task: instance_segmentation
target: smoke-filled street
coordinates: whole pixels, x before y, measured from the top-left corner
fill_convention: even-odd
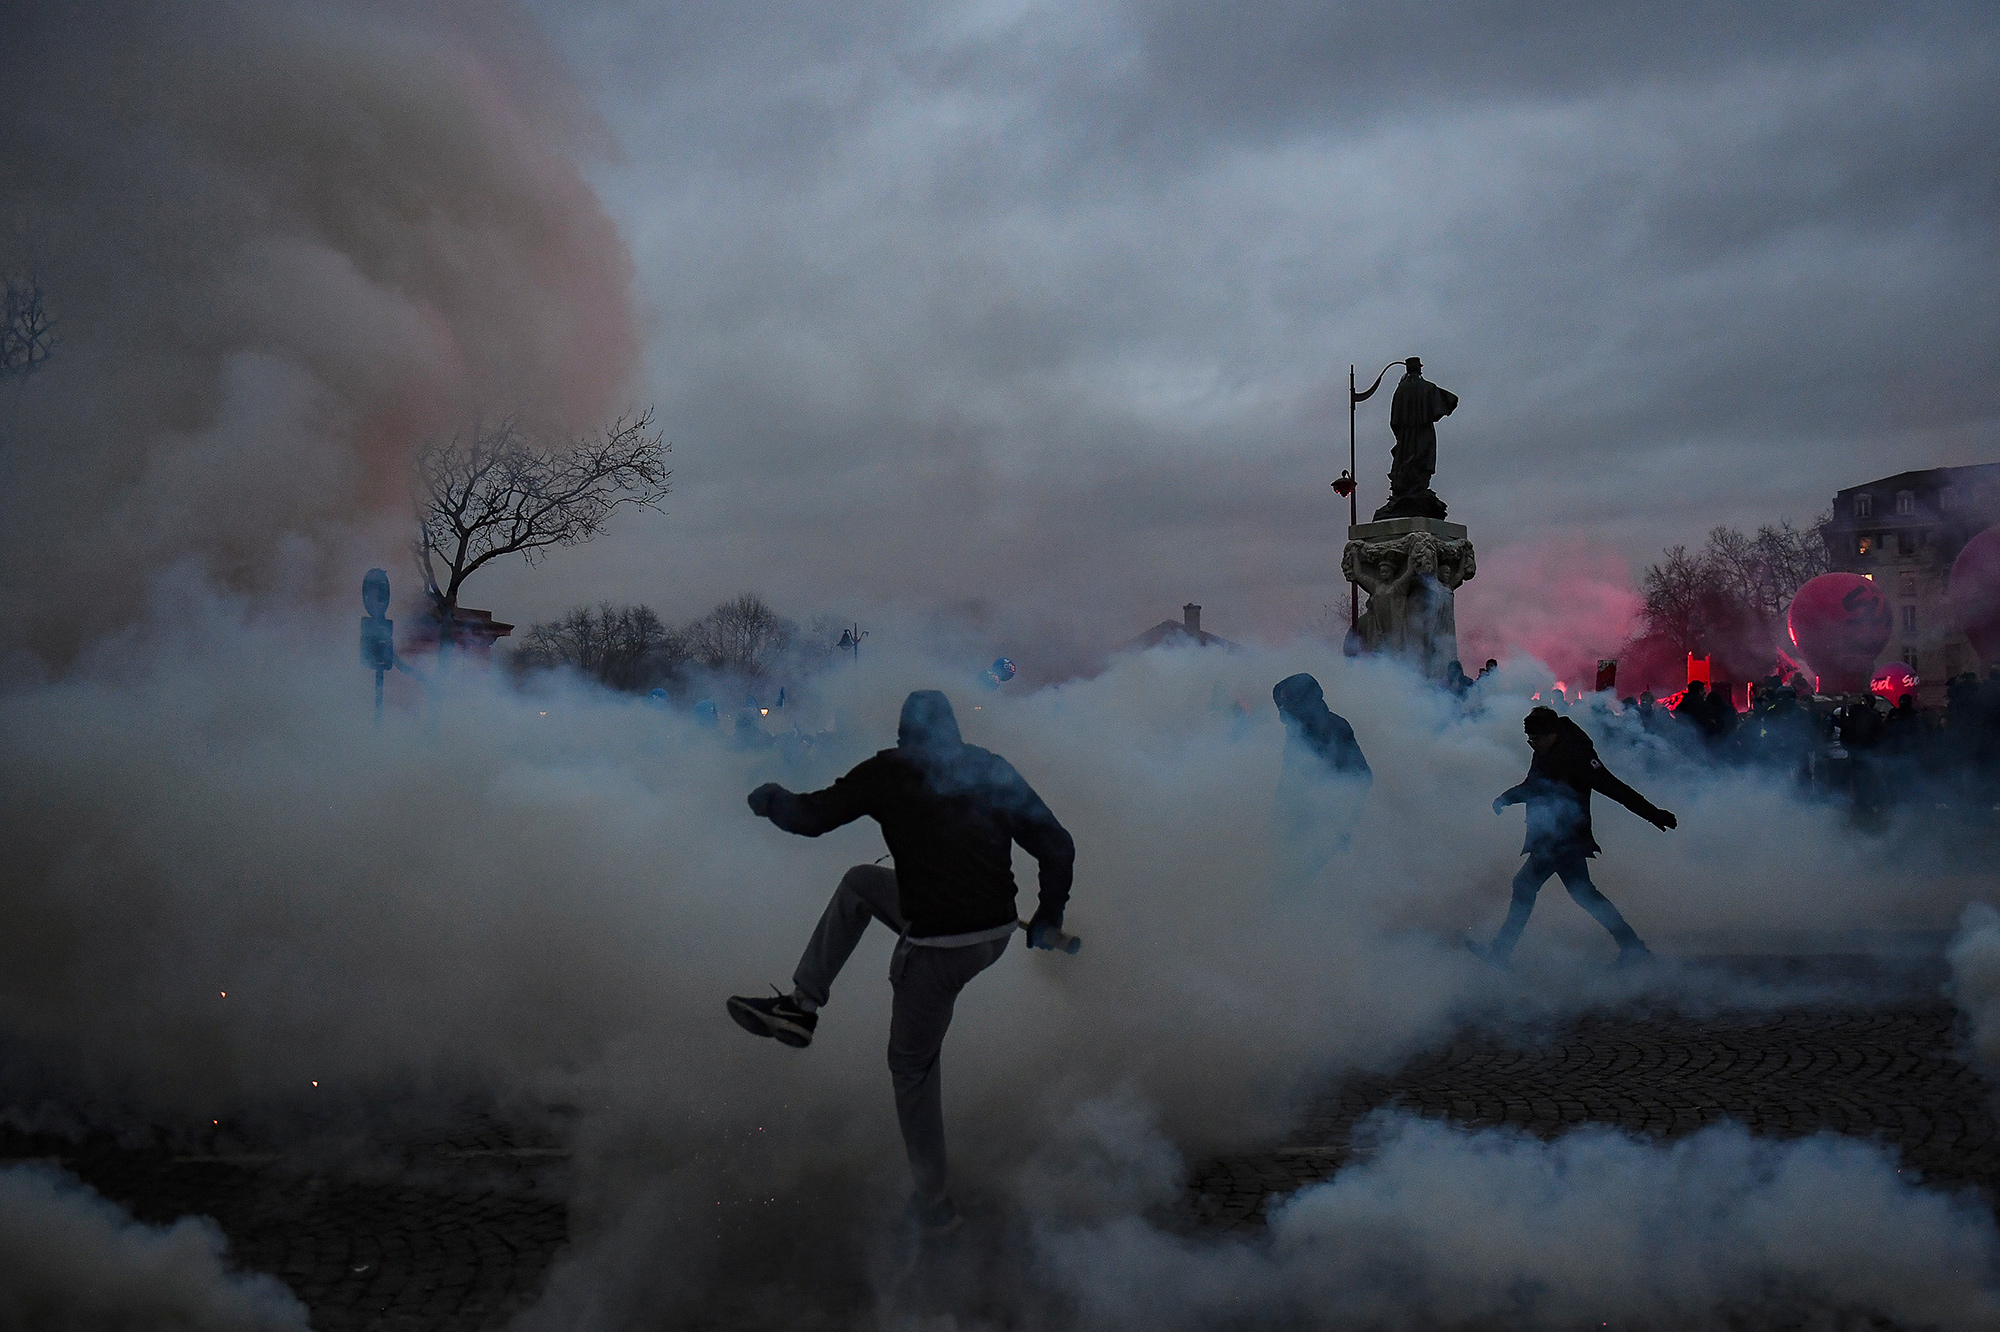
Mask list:
[[[1936,960],[1909,956],[1872,961],[1849,955],[1692,962],[1688,965],[1776,981],[1767,1002],[1713,1012],[1598,1015],[1509,1035],[1470,1030],[1385,1072],[1354,1075],[1303,1101],[1299,1121],[1272,1143],[1190,1163],[1183,1192],[1156,1198],[1150,1219],[1195,1243],[1226,1234],[1257,1244],[1271,1206],[1355,1166],[1385,1176],[1406,1170],[1444,1128],[1485,1132],[1480,1148],[1529,1158],[1544,1143],[1590,1128],[1593,1148],[1638,1154],[1637,1142],[1680,1141],[1704,1133],[1782,1140],[1832,1132],[1882,1152],[1882,1172],[1905,1171],[1939,1189],[1990,1191],[2000,1180],[2000,1138],[1989,1080],[1963,1060],[1952,1007],[1936,996]],[[230,1138],[227,1149],[178,1151],[102,1139],[80,1143],[10,1135],[7,1157],[53,1156],[90,1185],[155,1224],[189,1214],[215,1217],[240,1265],[281,1278],[309,1308],[313,1327],[490,1327],[531,1306],[566,1243],[570,1154],[563,1129],[580,1111],[565,1106],[547,1118],[461,1111],[348,1159],[311,1139],[252,1143]],[[803,1209],[798,1198],[718,1197],[717,1228],[758,1227]],[[861,1317],[874,1295],[856,1284],[827,1313]],[[720,1293],[698,1325],[731,1326],[730,1296]]]
[[[844,6],[585,0],[111,0],[11,5],[0,19],[0,1332],[507,1329],[511,1332],[1568,1332],[1572,1329],[2000,1329],[2000,254],[1991,143],[2000,124],[2000,14],[1989,4],[1815,7],[1225,5],[1184,0],[861,0]]]

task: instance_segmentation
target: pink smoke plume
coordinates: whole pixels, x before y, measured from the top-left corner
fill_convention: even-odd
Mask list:
[[[1506,546],[1480,555],[1477,576],[1458,591],[1456,607],[1460,654],[1470,674],[1485,660],[1530,657],[1542,661],[1573,688],[1590,689],[1599,659],[1614,658],[1633,631],[1643,600],[1635,589],[1629,563],[1613,549],[1579,536],[1558,536]]]
[[[532,20],[512,5],[197,2],[182,6],[109,5],[27,16],[28,34],[0,56],[0,104],[18,145],[0,164],[13,229],[0,228],[0,268],[35,272],[62,325],[60,354],[4,402],[16,469],[0,517],[0,648],[58,661],[130,618],[152,573],[190,560],[230,588],[309,595],[351,582],[349,543],[366,531],[376,548],[403,540],[414,448],[474,417],[518,413],[557,433],[586,432],[627,405],[638,345],[629,253],[578,164],[605,137]]]

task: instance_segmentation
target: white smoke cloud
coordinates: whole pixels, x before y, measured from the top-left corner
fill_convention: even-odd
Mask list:
[[[1077,1311],[1074,1326],[1098,1329],[1262,1326],[1406,1328],[1760,1325],[1774,1316],[1809,1326],[1861,1326],[1872,1315],[1906,1326],[1986,1328],[2000,1324],[2000,1234],[1981,1199],[1927,1191],[1899,1172],[1894,1157],[1869,1144],[1828,1136],[1785,1142],[1757,1139],[1735,1126],[1717,1127],[1665,1146],[1590,1127],[1547,1142],[1507,1132],[1466,1133],[1431,1121],[1384,1115],[1365,1125],[1378,1135],[1373,1153],[1273,1208],[1268,1244],[1177,1238],[1131,1218],[1103,1227],[1047,1230],[1041,1252]]]
[[[1968,904],[1947,954],[1951,970],[1950,992],[1969,1022],[1972,1051],[1990,1073],[2000,1071],[2000,912],[1984,901]]]
[[[65,661],[96,637],[131,621],[148,575],[190,557],[227,585],[305,597],[351,584],[349,547],[364,538],[400,550],[408,512],[408,462],[418,442],[479,414],[526,411],[538,427],[587,431],[624,406],[638,352],[629,256],[580,169],[602,132],[569,90],[563,64],[511,5],[196,2],[13,7],[0,25],[0,111],[12,129],[0,165],[0,271],[35,273],[60,321],[60,353],[32,378],[0,387],[0,662]]]
[[[0,1328],[39,1332],[114,1332],[135,1328],[186,1328],[209,1332],[277,1332],[308,1327],[305,1308],[274,1277],[237,1273],[226,1261],[226,1241],[212,1220],[189,1217],[163,1227],[145,1226],[62,1171],[42,1163],[0,1167]]]
[[[551,1323],[604,1324],[756,1289],[779,1306],[867,1283],[884,1218],[907,1188],[882,1059],[888,938],[863,941],[805,1053],[747,1039],[723,1014],[723,997],[783,983],[840,872],[883,853],[872,824],[799,840],[750,817],[742,795],[765,778],[814,788],[891,737],[904,692],[941,683],[957,702],[968,738],[1010,757],[1073,831],[1080,849],[1069,926],[1087,940],[1078,958],[1013,952],[963,995],[945,1061],[954,1170],[965,1198],[1015,1197],[1030,1214],[1102,1216],[1133,1192],[1155,1201],[1175,1177],[1146,1134],[1193,1155],[1270,1143],[1286,1129],[1297,1092],[1351,1067],[1385,1067],[1463,1021],[1545,1018],[1631,997],[1759,1002],[1698,973],[1611,974],[1609,940],[1559,893],[1538,908],[1511,978],[1487,971],[1458,948],[1460,931],[1498,925],[1522,830],[1487,806],[1525,767],[1520,698],[1508,676],[1476,717],[1386,663],[1345,661],[1322,647],[1133,655],[1099,678],[1017,696],[954,686],[971,675],[885,645],[788,708],[813,730],[840,719],[814,758],[737,751],[678,714],[567,684],[528,696],[472,674],[392,706],[380,732],[370,726],[370,680],[353,661],[352,626],[216,596],[200,579],[163,579],[149,626],[106,644],[72,678],[0,694],[0,836],[12,850],[0,872],[11,927],[0,938],[0,1006],[13,1055],[3,1095],[15,1118],[48,1127],[147,1123],[185,1137],[223,1130],[285,1141],[311,1121],[389,1126],[403,1107],[475,1094],[523,1106],[578,1105],[573,1259],[552,1282]],[[1657,946],[1683,930],[1835,929],[1948,921],[1967,901],[1969,875],[1865,841],[1775,779],[1646,770],[1638,754],[1606,745],[1611,765],[1683,820],[1668,836],[1605,806],[1597,881]],[[1274,891],[1271,813],[1281,740],[1270,683],[1303,667],[1353,723],[1378,777],[1352,850],[1306,890]],[[1075,1146],[1074,1108],[1106,1099],[1120,1108],[1091,1141],[1125,1138],[1130,1150]]]

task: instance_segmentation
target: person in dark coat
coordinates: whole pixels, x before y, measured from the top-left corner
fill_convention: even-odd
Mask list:
[[[1591,882],[1586,861],[1600,852],[1591,830],[1590,797],[1593,790],[1605,794],[1664,831],[1677,827],[1675,815],[1652,804],[1604,768],[1588,735],[1576,723],[1545,707],[1536,707],[1524,718],[1524,729],[1534,754],[1526,780],[1497,797],[1492,805],[1497,816],[1513,803],[1527,804],[1526,861],[1513,880],[1511,909],[1502,927],[1488,948],[1467,945],[1491,962],[1504,966],[1524,929],[1542,884],[1553,874],[1559,877],[1572,898],[1602,924],[1618,944],[1620,965],[1650,957],[1649,950],[1611,902]]]
[[[942,1111],[940,1056],[958,992],[1001,956],[1018,925],[1010,848],[1017,842],[1039,862],[1039,904],[1027,928],[1030,947],[1055,947],[1073,879],[1074,842],[1044,802],[1005,758],[963,742],[950,702],[940,691],[916,691],[902,707],[897,746],[866,759],[824,791],[796,794],[770,782],[749,793],[749,808],[785,831],[815,837],[866,816],[878,821],[895,868],[865,863],[848,870],[822,915],[794,974],[793,993],[767,998],[731,997],[727,1012],[744,1029],[799,1049],[809,1045],[832,984],[873,919],[899,935],[889,970],[894,994],[888,1055],[899,1121],[916,1186],[915,1209],[925,1231],[943,1233],[958,1223],[949,1195]]]
[[[1280,770],[1275,814],[1280,880],[1289,886],[1311,881],[1336,854],[1346,849],[1372,783],[1372,772],[1348,722],[1328,707],[1321,684],[1309,673],[1299,673],[1286,678],[1273,687],[1273,697],[1287,734]]]

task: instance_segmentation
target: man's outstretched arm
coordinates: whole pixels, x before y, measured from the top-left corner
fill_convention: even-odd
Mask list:
[[[1635,790],[1609,772],[1598,759],[1592,758],[1589,762],[1591,787],[1622,805],[1635,814],[1664,831],[1677,827],[1677,820],[1673,814],[1654,805]]]
[[[794,793],[776,783],[766,783],[752,791],[747,798],[751,811],[787,832],[815,837],[856,820],[869,812],[868,783],[865,763],[835,782],[833,786],[817,792]]]

